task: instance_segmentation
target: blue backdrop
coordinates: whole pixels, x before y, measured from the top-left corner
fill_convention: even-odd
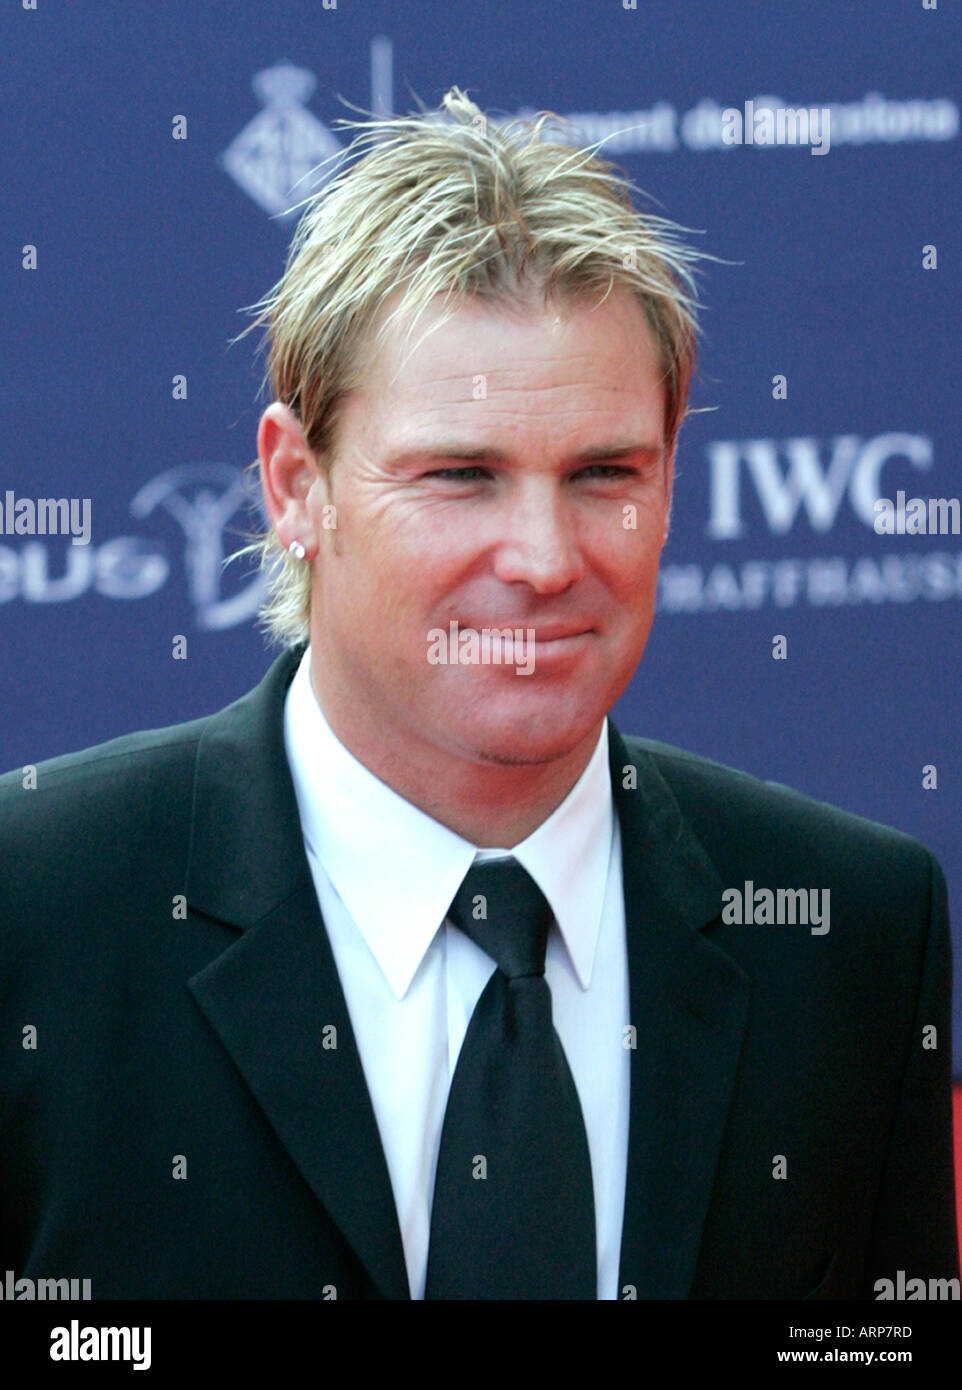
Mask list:
[[[290,186],[349,136],[332,125],[354,105],[404,112],[458,84],[494,116],[548,107],[579,122],[675,220],[703,232],[697,244],[730,264],[709,266],[701,375],[680,441],[672,534],[664,554],[655,628],[635,679],[614,713],[622,728],[678,744],[918,835],[938,855],[949,880],[959,962],[962,878],[959,688],[962,540],[955,534],[877,535],[872,504],[878,497],[957,497],[960,394],[952,377],[959,321],[959,13],[947,4],[771,0],[764,5],[612,0],[426,3],[285,0],[285,4],[14,0],[4,8],[2,123],[3,450],[0,551],[0,767],[17,767],[128,731],[209,713],[253,685],[272,659],[252,621],[260,589],[249,569],[219,567],[245,525],[241,471],[254,457],[262,367],[253,336],[227,347],[248,320],[239,314],[278,279],[293,227]],[[90,498],[91,543],[12,529],[17,498]],[[763,144],[767,110],[815,108],[809,144]],[[174,634],[188,637],[188,660],[170,659]],[[725,143],[736,131],[726,108],[742,113],[742,143]],[[774,635],[786,635],[788,660],[772,660]],[[962,1073],[962,1028],[956,1003],[956,1073]]]

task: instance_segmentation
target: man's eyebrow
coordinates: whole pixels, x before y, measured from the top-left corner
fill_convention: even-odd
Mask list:
[[[386,459],[387,466],[397,467],[412,462],[445,462],[455,459],[469,463],[503,464],[510,460],[510,455],[502,450],[487,446],[471,446],[454,441],[404,449]],[[662,443],[618,439],[609,443],[594,445],[579,451],[565,462],[580,464],[643,455],[655,460],[663,459],[666,446]]]
[[[598,445],[579,452],[575,457],[576,462],[587,462],[640,455],[645,455],[659,460],[664,457],[665,449],[664,443],[625,441],[616,441],[610,444]]]

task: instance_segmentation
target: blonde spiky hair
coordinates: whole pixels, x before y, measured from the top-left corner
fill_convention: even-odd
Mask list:
[[[666,386],[665,435],[671,449],[684,416],[696,354],[694,262],[707,258],[680,240],[681,227],[665,218],[640,214],[631,203],[632,185],[594,151],[542,138],[562,118],[549,111],[495,125],[458,87],[451,87],[442,103],[445,112],[338,121],[361,132],[335,158],[346,164],[309,200],[293,237],[283,277],[251,310],[258,316],[234,342],[262,323],[269,330],[268,374],[274,397],[294,411],[320,467],[329,470],[334,460],[338,403],[360,383],[369,347],[378,350],[396,318],[405,320],[409,336],[426,304],[440,296],[443,323],[469,294],[489,301],[517,299],[525,287],[539,290],[546,301],[570,300],[596,289],[605,296],[619,284],[632,292],[647,315]],[[288,554],[270,526],[231,558],[254,553],[271,576],[260,620],[273,639],[292,646],[309,638],[311,566]],[[397,291],[398,303],[372,333],[385,299]]]

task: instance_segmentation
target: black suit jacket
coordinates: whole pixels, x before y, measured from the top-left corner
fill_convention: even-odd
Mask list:
[[[96,1298],[408,1298],[409,1292],[389,1177],[350,1022],[305,854],[282,734],[283,701],[302,649],[285,652],[255,689],[211,718],[129,736],[39,765],[33,791],[17,771],[0,779],[0,1204],[0,1268],[28,1278],[89,1277]],[[676,749],[610,729],[611,775],[622,837],[632,1024],[630,1135],[620,1288],[641,1299],[873,1297],[876,1278],[957,1278],[950,1116],[949,939],[944,875],[928,850],[908,836]],[[805,926],[724,925],[721,894],[748,881],[760,886],[830,888],[831,929],[818,937]],[[371,826],[371,873],[378,873],[378,827]],[[937,1047],[923,1047],[924,1026],[935,1025]]]

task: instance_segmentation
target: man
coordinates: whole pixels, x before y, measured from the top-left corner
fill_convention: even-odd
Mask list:
[[[211,718],[129,737],[39,766],[34,791],[14,772],[2,781],[4,1051],[0,1063],[3,1264],[25,1277],[89,1277],[94,1298],[873,1298],[883,1278],[957,1278],[949,1104],[949,942],[944,875],[929,852],[910,837],[671,747],[621,735],[607,716],[645,649],[670,511],[674,453],[695,355],[689,254],[667,224],[638,216],[612,169],[521,124],[497,130],[454,88],[445,123],[425,117],[367,123],[356,162],[328,185],[302,219],[284,277],[263,304],[274,396],[257,434],[269,530],[257,544],[274,577],[265,620],[288,647],[256,689]]]

